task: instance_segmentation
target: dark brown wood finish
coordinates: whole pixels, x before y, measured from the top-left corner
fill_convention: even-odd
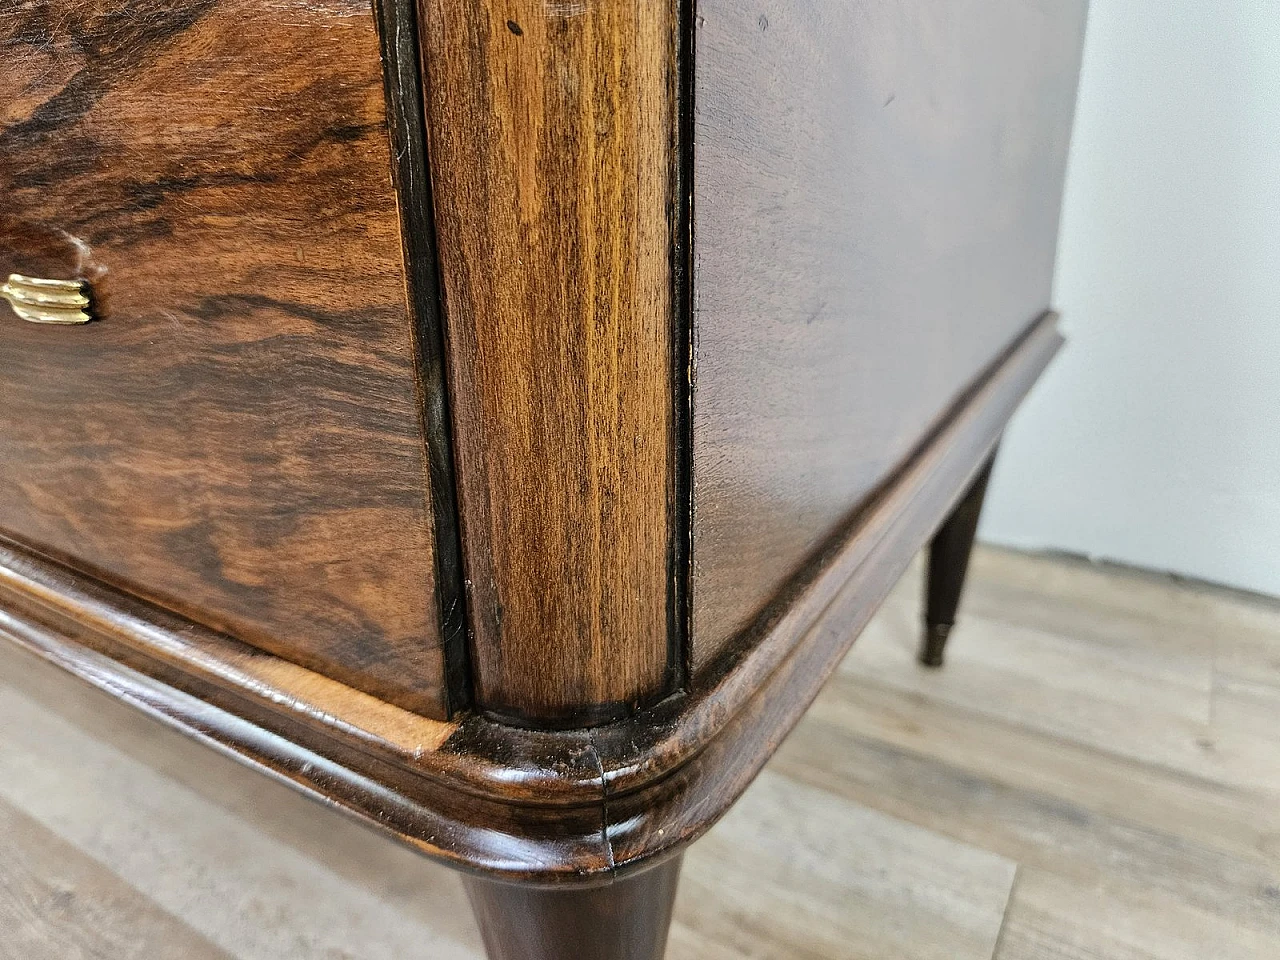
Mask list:
[[[977,473],[1015,407],[1061,342],[1048,315],[979,381],[909,461],[826,547],[818,563],[796,581],[754,643],[712,682],[689,696],[676,696],[628,721],[590,730],[554,732],[517,729],[474,716],[450,724],[426,720],[192,625],[17,547],[0,542],[0,637],[107,692],[270,773],[449,864],[498,879],[546,884],[596,884],[672,855],[709,828],[747,786],[806,707],[898,576]],[[6,654],[0,669],[28,671],[27,655]]]
[[[450,344],[460,497],[474,639],[473,669],[478,703],[491,712],[525,722],[581,724],[625,713],[666,693],[676,672],[668,641],[674,531],[671,258],[676,9],[673,0],[546,4],[538,0],[420,0],[431,158]]]
[[[467,878],[466,889],[476,915],[490,960],[663,960],[681,864],[679,856],[652,868],[609,885],[580,889],[546,889],[514,885],[478,878]]]
[[[955,622],[982,508],[995,457],[994,452],[958,504],[930,541],[928,568],[925,589],[924,632],[919,661],[927,666],[942,666],[945,646]]]
[[[1049,303],[1057,224],[1086,7],[1082,0],[1054,3],[990,0],[895,3],[829,0],[785,4],[698,0],[693,192],[695,216],[692,665],[703,671],[747,629],[830,535],[898,465],[970,380]]]
[[[168,608],[397,704],[437,717],[447,714],[433,560],[432,523],[421,397],[405,285],[377,32],[368,0],[342,0],[266,5],[248,0],[19,0],[0,13],[0,196],[0,272],[91,279],[98,320],[84,327],[42,327],[22,322],[0,305],[0,377],[4,409],[0,421],[0,528]]]

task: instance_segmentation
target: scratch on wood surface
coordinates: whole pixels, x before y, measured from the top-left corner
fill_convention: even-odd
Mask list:
[[[544,12],[549,19],[568,19],[584,15],[587,11],[587,5],[585,0],[559,0],[559,2],[544,2]]]

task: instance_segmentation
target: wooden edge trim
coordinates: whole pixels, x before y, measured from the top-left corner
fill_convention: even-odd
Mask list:
[[[527,882],[601,881],[623,869],[672,854],[711,826],[743,791],[799,717],[907,565],[993,447],[1012,412],[1061,344],[1054,314],[1045,314],[960,400],[923,445],[820,553],[814,565],[771,607],[696,694],[673,697],[639,718],[590,730],[555,732],[515,729],[473,715],[453,724],[421,718],[84,578],[5,537],[0,537],[0,636],[162,720],[228,752],[452,865]]]
[[[897,564],[896,578],[961,495],[998,440],[1010,416],[1062,344],[1055,312],[1047,312],[1033,322],[959,399],[899,469],[828,540],[812,560],[702,678],[693,695],[661,704],[638,724],[626,723],[594,731],[594,741],[602,757],[603,774],[611,797],[634,791],[680,767],[713,741],[749,702],[761,698],[775,673],[791,671],[789,663],[801,649],[816,642],[811,634],[832,617],[831,610],[841,594],[872,574],[876,566]],[[867,594],[865,617],[848,621],[846,650],[884,596]],[[902,531],[914,531],[924,523],[914,543]]]
[[[942,521],[989,456],[1013,411],[1064,341],[1056,331],[1056,313],[1043,317],[1021,340],[1000,369],[976,391],[971,391],[960,414],[946,421],[926,448],[913,458],[895,482],[861,512],[836,559],[803,587],[810,608],[827,600],[796,643],[781,657],[761,647],[733,663],[722,682],[682,708],[679,729],[636,753],[646,758],[643,768],[603,766],[608,793],[606,825],[615,872],[670,856],[707,831],[745,790],[810,705],[923,544]],[[785,636],[776,625],[795,622],[786,614],[770,620],[776,630],[767,643]]]
[[[20,612],[43,624],[59,627],[77,643],[110,655],[132,654],[181,671],[191,677],[241,692],[307,723],[374,748],[391,749],[396,755],[415,756],[436,750],[454,731],[458,724],[426,718],[138,600],[90,578],[67,569],[0,534],[0,607]]]
[[[608,882],[614,874],[599,807],[532,808],[481,800],[382,763],[366,752],[344,746],[335,739],[304,745],[307,733],[283,723],[258,701],[212,686],[195,685],[191,693],[177,687],[175,681],[192,684],[168,670],[154,676],[72,640],[61,631],[2,607],[0,611],[0,636],[9,641],[2,653],[0,669],[30,673],[32,665],[16,658],[36,657],[174,729],[384,833],[430,857],[458,869],[517,882]]]

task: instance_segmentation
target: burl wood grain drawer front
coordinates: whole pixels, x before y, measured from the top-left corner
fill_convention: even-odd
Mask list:
[[[0,303],[0,531],[253,645],[429,716],[446,713],[422,395],[406,288],[377,29],[368,0],[19,0],[0,15],[0,273],[91,280],[96,320],[80,327],[26,323]]]

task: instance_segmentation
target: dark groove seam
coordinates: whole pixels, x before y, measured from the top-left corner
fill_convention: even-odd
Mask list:
[[[382,52],[392,159],[392,171],[400,207],[407,282],[413,322],[435,532],[436,586],[439,603],[447,705],[450,717],[469,706],[474,701],[462,564],[450,411],[446,376],[445,319],[427,152],[423,77],[420,70],[417,22],[413,0],[373,0]]]
[[[691,647],[692,513],[693,325],[693,275],[694,219],[693,215],[695,51],[696,0],[678,0],[678,19],[672,86],[674,97],[671,221],[672,396],[673,408],[671,540],[669,554],[671,588],[668,623],[668,687],[670,692],[687,690],[690,679]]]

